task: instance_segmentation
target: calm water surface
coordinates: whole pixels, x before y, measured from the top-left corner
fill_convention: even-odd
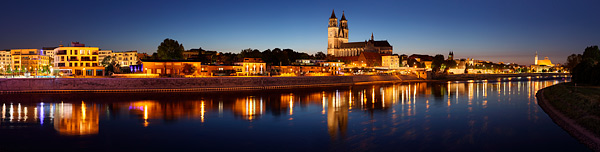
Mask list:
[[[345,87],[218,93],[157,93],[69,94],[35,94],[1,95],[2,113],[0,124],[0,151],[160,151],[175,150],[214,151],[218,150],[231,151],[254,151],[258,150],[277,151],[486,151],[590,151],[556,125],[538,106],[535,96],[536,91],[547,86],[570,80],[561,77],[548,80],[520,78],[500,79],[496,81],[477,81],[434,83],[404,83]]]

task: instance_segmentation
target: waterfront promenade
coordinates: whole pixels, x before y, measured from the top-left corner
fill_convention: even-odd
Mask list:
[[[216,91],[252,90],[271,89],[297,88],[310,87],[351,85],[358,83],[383,83],[403,81],[419,80],[418,78],[410,76],[382,75],[377,75],[373,76],[316,76],[294,77],[219,77],[197,78],[42,78],[20,79],[4,79],[0,80],[0,93],[31,93],[74,92],[193,92]]]

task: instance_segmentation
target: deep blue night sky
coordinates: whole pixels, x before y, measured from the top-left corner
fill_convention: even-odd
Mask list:
[[[600,44],[600,1],[594,0],[587,1],[515,0],[483,1],[479,0],[465,1],[327,1],[320,0],[310,1],[161,1],[140,0],[124,1],[39,1],[16,0],[0,2],[2,9],[0,29],[0,49],[27,48],[38,48],[58,45],[62,41],[64,45],[72,41],[78,41],[88,45],[118,51],[137,50],[141,52],[155,52],[157,47],[164,38],[171,38],[177,40],[187,49],[200,47],[204,49],[228,52],[237,52],[246,48],[253,48],[261,50],[277,48],[289,48],[310,54],[320,51],[326,52],[327,42],[327,22],[332,10],[336,9],[336,15],[340,18],[343,9],[348,20],[350,41],[363,41],[369,38],[372,31],[376,39],[389,41],[394,47],[394,53],[403,54],[442,54],[447,55],[448,51],[454,51],[456,57],[529,64],[533,64],[533,55],[537,50],[541,58],[548,56],[555,63],[564,63],[567,56],[573,53],[582,53],[585,47]]]

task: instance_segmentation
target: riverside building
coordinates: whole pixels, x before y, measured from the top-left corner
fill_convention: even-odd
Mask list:
[[[118,52],[114,52],[111,50],[99,50],[99,56],[98,54],[99,60],[99,65],[106,57],[110,56],[114,58],[113,60],[122,67],[130,67],[132,64],[133,66],[137,65],[138,58],[138,54],[137,51],[130,51]]]
[[[70,47],[60,46],[54,49],[54,56],[55,54],[53,70],[60,73],[68,74],[72,74],[78,76],[104,76],[104,67],[99,65],[99,59],[98,55],[99,49],[98,47],[85,47],[85,45],[78,42],[72,42]]]
[[[12,63],[12,69],[19,70],[24,70],[29,72],[32,71],[40,70],[41,68],[42,67],[51,65],[50,64],[49,57],[44,55],[44,54],[43,50],[33,49],[12,49],[11,51]]]
[[[0,53],[0,69],[1,71],[5,71],[10,68],[11,63],[12,65],[11,51],[9,50],[1,50]]]

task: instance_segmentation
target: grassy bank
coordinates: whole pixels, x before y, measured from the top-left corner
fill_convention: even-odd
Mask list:
[[[537,95],[538,103],[543,110],[550,116],[554,122],[578,140],[590,148],[595,151],[600,151],[600,86],[577,86],[573,83],[563,83],[548,87],[538,91]]]
[[[548,103],[555,109],[562,114],[572,120],[578,125],[586,129],[592,133],[597,137],[600,137],[600,86],[577,86],[573,83],[562,83],[549,87],[545,88],[543,93],[544,97]]]

